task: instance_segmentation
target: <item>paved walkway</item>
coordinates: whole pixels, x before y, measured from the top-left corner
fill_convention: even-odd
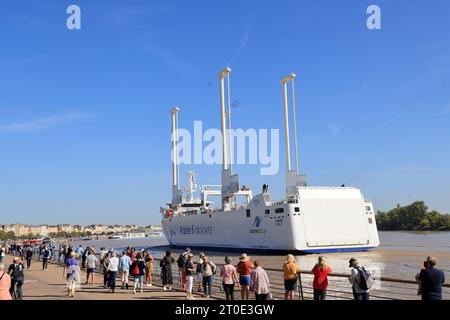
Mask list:
[[[132,285],[132,281],[128,282],[131,286],[128,290],[122,290],[119,283],[115,293],[109,293],[109,289],[103,289],[103,277],[99,274],[95,275],[93,286],[82,284],[81,290],[77,290],[75,298],[71,298],[67,296],[67,289],[65,279],[63,276],[63,267],[55,264],[49,264],[46,271],[42,270],[42,263],[33,259],[31,268],[25,271],[25,282],[23,288],[24,296],[24,300],[105,300],[140,300],[144,299],[159,300],[180,300],[186,298],[186,293],[177,290],[167,291],[163,290],[161,285],[153,285],[153,287],[145,288],[143,293],[133,294]],[[12,262],[12,256],[6,256],[4,262],[6,269]],[[82,283],[84,283],[87,274],[82,270]],[[202,299],[202,296],[193,294],[196,299]]]

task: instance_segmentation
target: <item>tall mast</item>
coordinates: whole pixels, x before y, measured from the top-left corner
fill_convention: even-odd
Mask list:
[[[228,128],[229,148],[229,163],[230,175],[234,174],[233,173],[232,167],[233,161],[233,143],[231,125],[231,113],[230,84],[230,74],[231,70],[232,69],[228,68],[229,70],[227,76],[227,94],[228,114]]]
[[[179,179],[178,164],[178,114],[180,108],[176,107],[171,110],[172,128],[172,202],[174,203],[178,202]]]
[[[230,156],[231,154],[231,127],[229,97],[229,75],[231,71],[231,67],[226,67],[225,69],[218,73],[218,75],[220,86],[220,101],[221,123],[222,134],[223,168],[221,177],[222,193],[221,200],[222,198],[222,209],[226,211],[230,209],[231,200],[233,191],[232,192],[231,178],[232,180],[231,165],[232,160]],[[225,102],[225,78],[227,78],[228,86],[228,98],[227,96],[228,104],[228,125],[229,127],[227,132],[227,116]],[[228,139],[229,145],[227,142],[227,133],[229,134]]]
[[[222,153],[223,161],[223,170],[228,170],[228,159],[229,161],[228,151],[229,151],[227,143],[227,124],[226,122],[227,116],[225,108],[225,77],[228,77],[231,71],[231,67],[227,67],[218,74],[220,85],[220,106],[221,118],[222,140],[222,147],[223,155]],[[231,123],[229,120],[228,124],[230,125]]]
[[[295,107],[294,84],[294,80],[296,76],[294,72],[285,77],[281,80],[283,87],[283,102],[284,112],[285,120],[284,118],[285,126],[285,140],[286,162],[286,169],[288,172],[291,171],[291,161],[290,140],[289,117],[288,107],[287,84],[290,80],[292,84],[292,102],[293,118],[295,153],[295,160],[296,174],[300,173],[299,172],[298,157],[297,136],[296,119]]]
[[[298,199],[298,187],[302,187],[307,186],[306,175],[299,173],[298,147],[297,138],[296,113],[294,86],[294,80],[296,77],[296,73],[292,73],[281,79],[283,87],[283,101],[285,129],[286,166],[286,196],[290,199]],[[295,155],[295,170],[291,169],[291,161],[290,138],[289,119],[287,86],[288,82],[291,82],[292,98],[292,108],[294,145]]]

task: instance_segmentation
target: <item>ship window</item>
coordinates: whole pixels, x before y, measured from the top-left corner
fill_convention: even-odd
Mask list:
[[[300,211],[299,207],[295,207],[294,210],[296,212],[300,212]]]
[[[246,216],[249,217],[250,217],[250,209],[246,209]]]
[[[372,224],[373,222],[372,218],[369,218],[368,220],[369,224]]]
[[[275,213],[283,213],[284,212],[284,208],[276,208],[275,211]]]
[[[265,214],[270,214],[270,209],[266,209],[265,212]]]
[[[366,211],[370,211],[371,207],[370,209],[370,206],[366,206]]]

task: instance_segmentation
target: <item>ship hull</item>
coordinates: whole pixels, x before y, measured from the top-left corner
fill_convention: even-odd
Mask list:
[[[174,246],[226,251],[284,252],[320,253],[365,251],[377,247],[379,242],[373,207],[370,202],[366,202],[358,189],[350,188],[319,188],[305,187],[299,188],[300,198],[296,203],[280,203],[267,205],[261,201],[252,201],[247,208],[238,210],[213,212],[190,215],[182,215],[164,218],[162,222],[163,231],[170,244]]]

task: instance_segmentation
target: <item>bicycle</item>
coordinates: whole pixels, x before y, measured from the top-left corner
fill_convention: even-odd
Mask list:
[[[13,286],[13,290],[11,296],[13,300],[22,300],[22,298],[19,298],[18,286],[19,282],[13,282],[14,288]]]

